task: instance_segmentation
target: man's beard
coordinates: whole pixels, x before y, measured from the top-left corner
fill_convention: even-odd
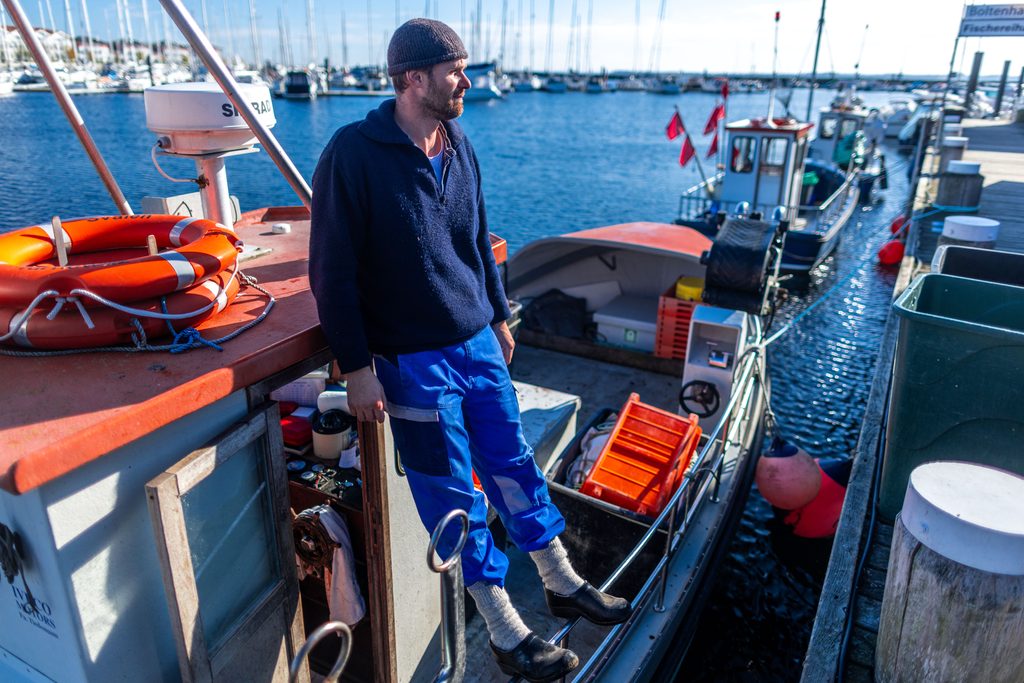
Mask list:
[[[455,95],[460,89],[447,94],[431,77],[429,81],[428,92],[423,102],[423,106],[427,113],[442,121],[450,120],[458,117],[463,113],[464,105],[461,97],[456,98]]]

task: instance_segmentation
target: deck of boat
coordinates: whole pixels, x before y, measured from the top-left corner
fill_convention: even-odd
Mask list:
[[[804,683],[830,683],[838,678],[853,683],[873,681],[875,649],[893,529],[893,525],[874,518],[872,507],[872,489],[879,476],[881,451],[884,445],[884,424],[898,328],[897,316],[890,313],[883,335],[880,352],[856,450],[855,461],[822,592],[801,678]],[[977,215],[1001,221],[997,249],[1024,253],[1024,125],[999,121],[966,120],[963,132],[970,140],[963,160],[980,162],[985,185]],[[941,230],[941,222],[934,224],[941,214],[914,223],[908,237],[908,246],[894,293],[894,299],[918,273],[928,272]],[[924,179],[915,198],[915,211],[919,211],[934,195],[935,179]],[[924,166],[926,171],[937,165],[937,155],[929,155]]]

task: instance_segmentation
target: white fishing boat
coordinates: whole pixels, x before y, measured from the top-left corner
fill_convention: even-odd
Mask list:
[[[0,96],[4,96],[12,94],[14,90],[14,80],[9,73],[0,73]]]
[[[880,111],[885,118],[886,123],[885,138],[896,138],[901,130],[910,120],[917,108],[917,102],[911,98],[892,98],[887,104],[880,108]]]

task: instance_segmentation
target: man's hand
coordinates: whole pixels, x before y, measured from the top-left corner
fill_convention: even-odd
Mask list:
[[[491,326],[501,348],[502,354],[507,365],[511,363],[515,346],[515,342],[506,322],[502,321]]]
[[[348,406],[351,414],[361,421],[370,421],[383,422],[384,418],[385,396],[382,386],[370,367],[370,365],[347,374],[347,392]]]

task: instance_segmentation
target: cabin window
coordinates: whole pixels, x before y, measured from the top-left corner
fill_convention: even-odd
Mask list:
[[[731,171],[739,173],[748,173],[752,171],[753,167],[755,151],[755,138],[748,136],[740,136],[733,139],[733,145],[731,159]]]
[[[788,149],[788,140],[780,138],[765,137],[762,142],[761,158],[760,162],[762,169],[766,167],[781,167],[785,166]]]
[[[842,120],[840,127],[839,138],[843,139],[855,132],[858,127],[858,120],[846,118]]]
[[[819,137],[822,139],[830,139],[834,137],[837,124],[837,119],[833,117],[823,117],[821,121],[821,125],[819,133]]]

